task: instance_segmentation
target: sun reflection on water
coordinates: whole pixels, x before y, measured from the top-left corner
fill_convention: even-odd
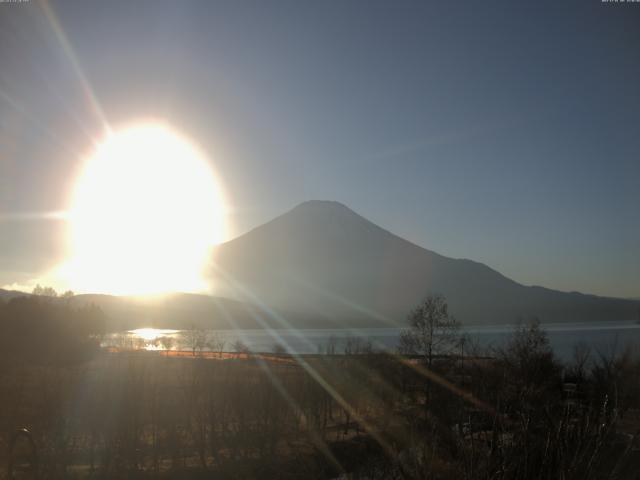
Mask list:
[[[138,329],[128,331],[135,337],[143,339],[147,341],[152,341],[164,336],[168,336],[173,335],[179,332],[179,330],[164,329],[146,328],[142,328]]]
[[[164,337],[173,337],[181,331],[178,330],[170,329],[140,328],[128,331],[133,341],[139,341],[140,343],[144,342],[144,349],[149,350],[163,350],[167,348],[158,342]]]

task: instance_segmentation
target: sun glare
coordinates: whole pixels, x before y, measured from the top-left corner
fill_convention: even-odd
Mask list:
[[[166,329],[144,328],[140,328],[128,332],[136,338],[140,338],[146,341],[154,341],[164,336],[171,336],[177,334],[179,330]]]
[[[71,242],[73,257],[66,267],[70,285],[74,290],[120,294],[155,294],[173,291],[203,291],[207,286],[202,274],[212,246],[222,241],[224,233],[223,203],[220,189],[205,157],[189,142],[165,126],[143,125],[110,134],[87,162],[76,184],[71,212]]]

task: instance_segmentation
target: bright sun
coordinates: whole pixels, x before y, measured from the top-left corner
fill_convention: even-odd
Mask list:
[[[65,268],[69,283],[74,290],[120,294],[153,294],[174,291],[201,291],[207,287],[202,275],[212,246],[224,239],[224,225],[222,195],[214,175],[202,153],[185,139],[166,127],[157,125],[143,125],[110,134],[88,161],[76,184],[70,216],[71,230],[72,258]]]

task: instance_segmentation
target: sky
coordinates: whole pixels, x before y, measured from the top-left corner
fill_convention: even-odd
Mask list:
[[[310,199],[338,200],[383,227],[415,243],[447,256],[477,260],[524,284],[621,297],[640,297],[640,3],[602,3],[598,0],[521,2],[335,1],[75,1],[30,2],[0,3],[0,285],[28,284],[68,255],[65,218],[75,179],[107,123],[112,128],[150,119],[169,124],[204,151],[223,187],[228,208],[230,239]]]

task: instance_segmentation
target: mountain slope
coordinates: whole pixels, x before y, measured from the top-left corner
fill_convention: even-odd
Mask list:
[[[485,265],[468,260],[448,258],[413,244],[379,227],[337,202],[309,201],[236,239],[219,246],[215,255],[211,276],[218,288],[217,294],[243,300],[258,300],[273,307],[296,312],[324,321],[329,326],[367,322],[378,325],[403,321],[410,309],[427,293],[443,293],[447,298],[453,313],[463,322],[481,324],[513,323],[520,317],[536,316],[546,322],[637,319],[640,302],[561,292],[518,284]]]

